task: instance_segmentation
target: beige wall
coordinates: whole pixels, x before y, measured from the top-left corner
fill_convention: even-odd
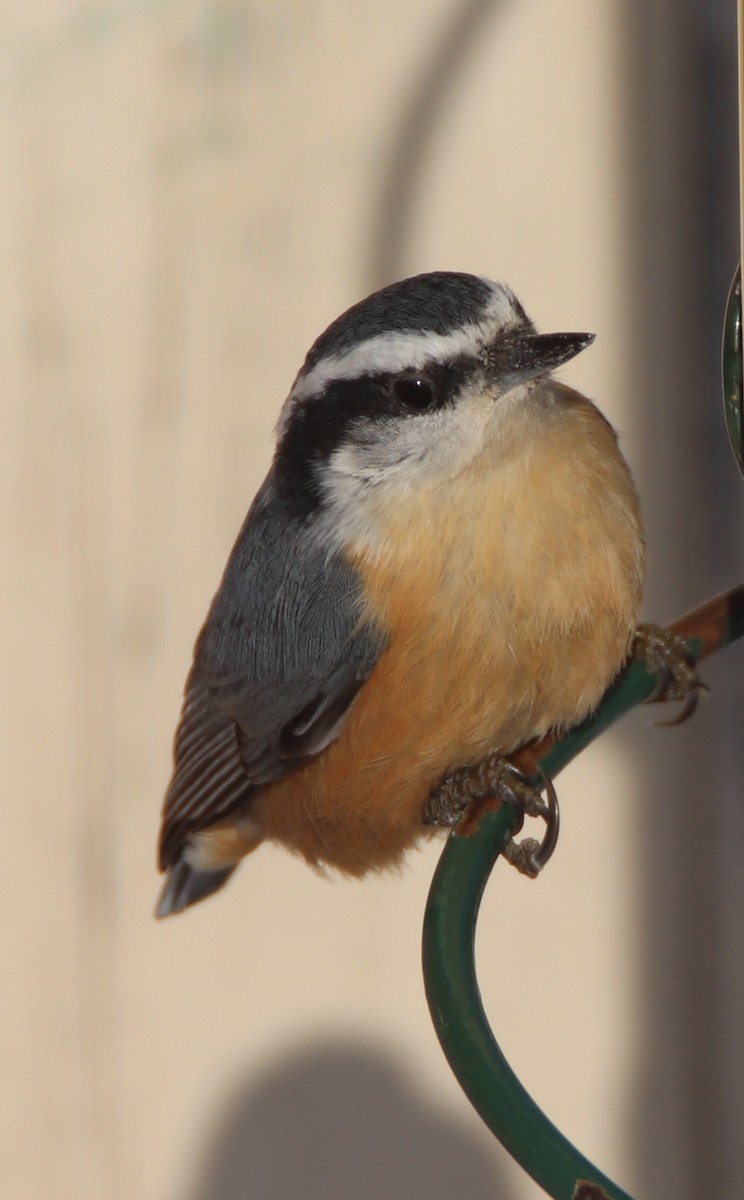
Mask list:
[[[359,5],[332,0],[17,2],[3,19],[0,125],[0,360],[4,377],[0,483],[9,536],[2,540],[4,835],[2,839],[2,1172],[7,1196],[37,1200],[197,1200],[289,1195],[385,1195],[535,1196],[474,1116],[447,1069],[429,1025],[419,972],[420,924],[437,848],[415,855],[400,876],[355,884],[324,881],[274,848],[262,849],[222,895],[181,919],[155,924],[154,842],[179,698],[195,634],[242,516],[269,460],[272,422],[309,342],[339,310],[388,277],[436,267],[471,269],[510,281],[541,328],[595,328],[598,342],[565,376],[600,399],[633,461],[638,449],[622,366],[623,222],[616,155],[617,3],[539,0],[464,5],[418,0]],[[486,897],[478,960],[487,1007],[512,1062],[549,1113],[605,1169],[633,1188],[626,1115],[637,1056],[632,759],[609,737],[560,780],[565,826],[557,859],[536,885],[500,871]]]

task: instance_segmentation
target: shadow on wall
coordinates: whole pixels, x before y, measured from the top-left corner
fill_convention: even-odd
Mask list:
[[[285,1200],[289,1197],[318,1200],[344,1196],[364,1200],[487,1200],[495,1196],[509,1200],[509,1194],[494,1171],[490,1156],[482,1143],[416,1091],[389,1056],[365,1046],[327,1043],[297,1053],[263,1077],[241,1089],[226,1105],[202,1172],[186,1200]]]
[[[623,6],[619,24],[624,42],[628,272],[628,334],[641,456],[639,475],[652,555],[647,613],[662,622],[741,580],[744,563],[743,488],[724,431],[720,382],[720,344],[725,299],[738,255],[736,5],[727,0],[681,5],[672,0],[654,0],[647,4]],[[712,694],[685,731],[667,731],[664,741],[642,721],[628,726],[634,758],[640,765],[637,911],[641,915],[640,1069],[630,1115],[636,1144],[639,1192],[683,1200],[740,1195],[744,1173],[744,1031],[741,1016],[744,1000],[744,807],[742,803],[744,682],[741,647],[732,647],[701,668]]]
[[[370,251],[366,275],[368,290],[374,290],[406,274],[406,254],[418,212],[417,203],[421,181],[425,177],[424,164],[448,107],[468,69],[471,54],[476,50],[488,23],[503,6],[505,0],[466,0],[455,7],[429,57],[420,68],[403,105],[397,129],[390,134],[388,158],[381,171],[382,183],[370,239]]]

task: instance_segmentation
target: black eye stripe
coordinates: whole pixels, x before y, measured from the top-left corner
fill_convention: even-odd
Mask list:
[[[328,381],[322,393],[299,401],[292,409],[277,446],[275,456],[277,487],[283,502],[300,516],[305,516],[322,502],[322,491],[319,484],[319,465],[326,464],[335,451],[347,441],[359,440],[364,430],[377,427],[392,418],[416,420],[419,413],[429,413],[455,404],[464,381],[480,367],[477,359],[463,355],[441,362],[430,362],[421,367],[395,373],[368,374],[358,378],[342,378]]]
[[[423,411],[434,406],[436,402],[435,390],[432,383],[425,376],[410,376],[396,379],[392,385],[392,389],[397,399],[408,409],[415,411]]]
[[[461,355],[442,362],[431,362],[417,370],[377,377],[378,382],[400,413],[425,412],[444,407],[454,401],[464,381],[478,366],[478,361],[471,356]]]

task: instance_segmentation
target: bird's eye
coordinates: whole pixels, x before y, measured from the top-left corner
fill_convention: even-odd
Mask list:
[[[422,411],[433,406],[435,398],[433,387],[429,381],[420,377],[410,377],[396,380],[392,386],[397,399],[409,409],[417,411]]]

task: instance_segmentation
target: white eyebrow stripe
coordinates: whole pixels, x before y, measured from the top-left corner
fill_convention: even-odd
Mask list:
[[[298,400],[322,392],[331,381],[356,378],[367,374],[377,374],[400,371],[405,368],[418,369],[431,362],[443,362],[464,352],[474,352],[481,328],[470,324],[446,335],[424,331],[388,332],[371,338],[347,351],[322,360],[306,374],[300,376],[292,391],[292,398]]]
[[[517,302],[511,291],[504,285],[484,280],[492,287],[491,299],[479,321],[467,323],[447,334],[424,330],[390,331],[370,338],[346,351],[321,360],[305,374],[301,373],[290,394],[289,400],[300,400],[321,392],[332,381],[359,377],[364,375],[399,371],[406,368],[416,370],[431,362],[444,362],[463,353],[473,353],[487,340],[491,340],[499,328],[504,329],[521,322]]]

